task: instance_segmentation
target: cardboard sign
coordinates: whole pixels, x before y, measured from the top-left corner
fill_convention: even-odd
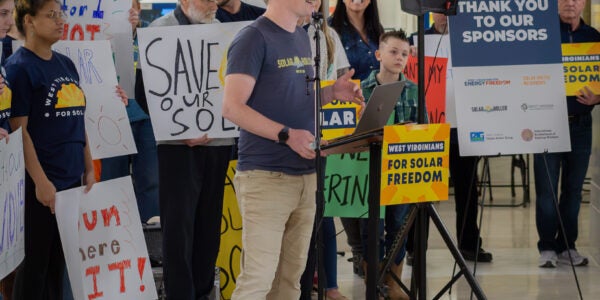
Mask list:
[[[562,56],[566,93],[567,96],[574,96],[582,94],[579,91],[585,87],[590,88],[594,94],[600,94],[600,43],[577,43],[575,44],[562,44]]]
[[[447,58],[425,56],[425,86],[426,106],[429,119],[429,123],[446,123],[446,85]],[[403,72],[408,79],[416,83],[418,82],[418,62],[416,57],[410,56],[409,57],[406,67]]]
[[[0,279],[11,273],[21,262],[25,256],[24,249],[24,229],[25,189],[25,167],[23,151],[22,134],[21,127],[10,135],[8,144],[5,139],[0,140]]]
[[[112,46],[119,82],[129,96],[133,97],[134,93],[135,77],[133,59],[133,42],[132,27],[128,20],[131,5],[131,0],[119,0],[107,1],[97,0],[93,1],[87,0],[62,0],[62,10],[66,13],[67,17],[65,21],[62,40],[88,41],[99,40],[109,40]]]
[[[242,247],[242,218],[238,206],[237,200],[234,189],[233,180],[235,173],[237,161],[235,160],[230,161],[226,177],[225,184],[221,229],[221,239],[219,253],[217,260],[217,265],[220,269],[220,285],[221,299],[225,300],[230,299],[235,287],[236,278],[240,273],[240,267]]]
[[[324,140],[328,140],[352,134],[356,128],[359,117],[361,107],[357,104],[352,102],[345,102],[337,100],[334,100],[322,107],[322,137]],[[321,88],[335,84],[335,80],[323,80],[321,83]],[[352,80],[359,86],[360,86],[360,80]]]
[[[103,41],[62,41],[53,45],[53,50],[68,56],[74,63],[78,71],[80,79],[79,85],[85,93],[86,99],[85,125],[91,153],[93,159],[98,159],[138,153],[136,147],[125,106],[116,93],[117,77],[111,54],[109,41]]]
[[[384,127],[384,135],[382,161],[381,190],[381,205],[389,205],[415,203],[444,200],[448,200],[449,158],[449,136],[450,128],[448,124],[424,124],[422,125],[396,125]]]
[[[239,137],[239,127],[222,117],[223,86],[227,63],[227,50],[236,33],[251,22],[234,22],[228,23],[138,28],[140,59],[146,95],[155,137],[158,141],[197,138],[206,134],[211,138]]]
[[[101,300],[106,299],[158,299],[141,224],[131,178],[130,176],[97,183],[86,195],[83,187],[62,191],[56,194],[56,215],[70,281],[74,296],[76,300],[91,299]]]

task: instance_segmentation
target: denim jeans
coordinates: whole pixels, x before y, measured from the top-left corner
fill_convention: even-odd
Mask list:
[[[138,152],[137,154],[102,159],[102,168],[101,177],[102,181],[129,175],[131,173],[141,221],[145,222],[152,217],[159,215],[158,191],[158,168],[157,149],[151,124],[149,119],[145,119],[130,123]]]
[[[552,250],[558,253],[568,249],[574,249],[578,234],[578,217],[582,196],[582,187],[588,167],[591,150],[592,132],[591,124],[592,120],[591,115],[581,115],[577,120],[570,120],[569,126],[570,132],[571,152],[536,154],[534,158],[534,165],[536,196],[536,224],[539,237],[538,246],[538,251]],[[566,236],[566,245],[563,237],[557,215],[554,199],[558,200],[558,205]],[[560,191],[560,198],[557,197],[557,187],[560,175],[561,180]]]

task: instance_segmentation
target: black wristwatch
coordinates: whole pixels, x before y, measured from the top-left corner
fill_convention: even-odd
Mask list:
[[[281,144],[285,144],[287,141],[289,137],[289,127],[285,126],[284,126],[278,134],[278,139],[277,143]]]

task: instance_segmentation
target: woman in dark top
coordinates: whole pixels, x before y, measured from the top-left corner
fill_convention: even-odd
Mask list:
[[[384,31],[383,27],[380,22],[376,0],[337,0],[337,4],[335,10],[329,20],[330,26],[336,30],[340,37],[350,64],[350,67],[355,69],[355,74],[353,78],[362,80],[368,77],[371,72],[379,69],[379,63],[375,57],[375,52],[378,48],[379,38]]]
[[[384,31],[383,27],[380,22],[376,0],[337,0],[336,8],[332,15],[328,21],[330,25],[338,34],[340,38],[350,65],[355,71],[353,79],[365,80],[373,70],[379,70],[380,66],[379,61],[375,58],[375,53],[379,46],[379,37]],[[354,273],[360,276],[364,276],[363,270],[360,264],[362,260],[363,253],[359,218],[341,218],[353,255],[352,259]]]
[[[24,231],[25,241],[25,257],[17,271],[13,293],[14,299],[43,300],[62,300],[63,274],[65,263],[54,211],[56,192],[86,184],[85,192],[89,191],[95,182],[92,160],[85,130],[84,119],[86,100],[83,92],[79,85],[79,77],[76,67],[68,57],[53,51],[50,47],[62,37],[66,17],[59,2],[55,0],[17,0],[15,22],[18,29],[25,37],[24,46],[15,51],[7,60],[5,66],[12,91],[12,102],[10,124],[13,129],[22,128],[25,165],[26,170]],[[122,99],[126,99],[126,95],[117,86],[117,92]]]

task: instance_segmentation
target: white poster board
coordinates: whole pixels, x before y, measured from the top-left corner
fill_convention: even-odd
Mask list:
[[[460,155],[467,156],[570,151],[570,140],[568,126],[557,2],[549,0],[531,1],[506,1],[499,7],[498,1],[484,0],[465,0],[458,3],[458,15],[449,17],[451,48],[456,101]]]
[[[228,48],[236,33],[252,22],[234,22],[228,23],[140,28],[138,32],[140,59],[147,101],[156,140],[176,140],[200,137],[207,133],[210,138],[226,138],[239,136],[239,127],[222,117],[222,104],[224,80],[227,65],[226,56]]]
[[[69,277],[75,300],[93,299],[102,300],[158,299],[132,184],[131,177],[123,177],[98,183],[85,195],[83,186],[57,193],[55,209]]]
[[[24,237],[25,179],[25,169],[21,127],[10,135],[8,144],[5,139],[0,140],[0,279],[11,273],[21,262],[25,256],[24,249]]]
[[[53,50],[68,56],[74,63],[78,71],[80,79],[79,85],[83,89],[86,99],[85,125],[91,152],[93,159],[99,159],[137,153],[134,139],[124,103],[116,93],[117,78],[110,50],[110,45],[107,40],[99,41],[61,41],[53,45]]]
[[[135,75],[133,57],[133,40],[132,27],[128,20],[129,14],[129,10],[132,6],[132,0],[115,0],[107,1],[97,0],[93,1],[87,0],[61,0],[62,8],[67,15],[66,21],[64,25],[63,40],[110,40],[114,56],[118,77],[118,81],[126,92],[128,96],[133,97],[134,93]]]

